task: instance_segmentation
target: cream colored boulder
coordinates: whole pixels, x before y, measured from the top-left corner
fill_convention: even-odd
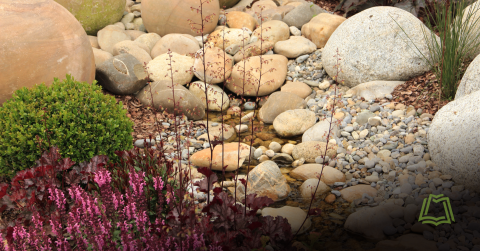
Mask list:
[[[229,78],[232,72],[233,64],[233,57],[224,52],[223,50],[217,47],[210,47],[206,46],[205,48],[199,50],[195,55],[194,68],[194,72],[195,76],[202,80],[206,80],[207,83],[212,84],[216,84],[224,82],[225,80]],[[205,51],[206,57],[204,59],[203,55],[203,51]],[[207,66],[205,69],[204,62]],[[205,78],[205,73],[207,77]]]
[[[41,0],[17,1],[1,0],[0,5],[0,28],[1,32],[0,39],[0,105],[12,96],[15,91],[23,87],[30,88],[38,84],[44,83],[48,86],[52,83],[55,77],[62,81],[69,73],[77,81],[92,83],[95,77],[95,61],[93,51],[87,35],[79,22],[64,7],[53,1]]]
[[[173,52],[177,53],[181,55],[189,55],[193,56],[200,48],[198,41],[192,36],[187,34],[168,34],[159,39],[152,49],[151,51],[151,55],[153,59],[160,55],[167,53],[169,49]]]
[[[262,60],[268,63],[263,62],[261,70],[260,67],[260,62],[261,64],[260,56],[256,56],[246,59],[245,68],[243,62],[241,61],[234,66],[231,77],[225,86],[231,91],[239,95],[252,96],[262,96],[270,94],[282,86],[285,80],[287,72],[287,64],[288,60],[285,56],[279,55],[262,55]],[[243,80],[245,71],[245,81]],[[261,73],[261,79],[259,78]]]
[[[407,11],[394,7],[379,6],[367,9],[351,17],[338,26],[328,40],[322,52],[322,65],[329,76],[335,76],[339,67],[342,71],[338,75],[338,79],[343,79],[345,84],[351,88],[362,83],[376,80],[393,81],[405,81],[422,74],[431,68],[428,62],[421,54],[425,55],[428,60],[429,54],[428,43],[434,42],[431,35],[440,43],[440,38],[432,33],[419,19]],[[337,64],[337,50],[341,60]],[[425,41],[424,31],[427,36],[429,41]]]
[[[190,158],[191,163],[198,167],[208,167],[212,166],[212,170],[222,171],[222,167],[227,166],[225,171],[234,171],[238,169],[243,163],[246,159],[248,161],[250,154],[250,146],[241,142],[239,151],[239,143],[225,143],[222,150],[222,144],[216,145],[213,151],[213,161],[212,161],[210,148],[205,149],[197,152],[193,154]],[[223,158],[223,166],[222,165],[222,156]]]
[[[315,113],[309,110],[303,109],[295,109],[293,110],[289,110],[282,113],[277,116],[273,122],[273,126],[277,134],[283,137],[290,137],[300,135],[304,133],[308,129],[314,125],[316,120]]]
[[[345,182],[346,180],[345,175],[339,170],[329,166],[318,164],[304,164],[297,167],[288,174],[294,179],[301,180],[318,179],[318,175],[322,174],[321,181],[328,185],[332,185],[336,182]],[[322,170],[323,167],[323,172]]]
[[[123,41],[131,41],[131,37],[123,30],[117,26],[115,25],[109,25],[104,28],[99,31],[98,30],[97,36],[98,42],[101,49],[110,53],[113,55],[113,48],[116,43]]]
[[[161,38],[158,34],[154,33],[145,33],[147,34],[143,34],[136,38],[134,41],[145,45],[149,48],[150,52],[152,52],[151,51],[155,45]]]
[[[457,93],[456,91],[455,99],[458,99],[463,97],[469,94],[477,91],[480,90],[480,57],[476,56],[474,60],[470,63],[465,72],[457,88]]]
[[[171,80],[162,80],[161,81],[153,82],[146,86],[136,94],[136,97],[143,105],[148,106],[152,105],[161,112],[166,111],[171,114],[180,115],[185,115],[188,119],[197,120],[202,119],[205,115],[205,109],[200,99],[199,99],[183,86],[177,85],[172,86]]]
[[[209,35],[207,41],[213,43],[215,47],[217,47],[223,50],[227,48],[232,45],[242,46],[247,44],[250,39],[250,35],[242,29],[228,28],[224,27],[216,30]]]
[[[269,41],[256,41],[245,46],[240,48],[240,49],[234,56],[235,63],[239,62],[250,57],[255,56],[262,55],[274,48],[274,43]]]
[[[240,29],[244,27],[245,27],[252,31],[255,29],[258,24],[258,22],[250,15],[244,12],[236,11],[231,11],[226,14],[227,21],[227,25],[231,28],[236,28]]]
[[[303,99],[310,95],[312,92],[312,88],[306,84],[302,82],[297,82],[287,81],[286,84],[281,87],[281,92],[287,92],[292,93],[302,98]]]
[[[480,171],[480,162],[478,157],[480,141],[480,132],[478,128],[480,124],[480,90],[451,101],[445,105],[435,114],[427,134],[429,152],[432,160],[443,174],[451,175],[454,182],[459,185],[463,185],[471,191],[480,192]]]
[[[200,81],[196,81],[191,84],[189,88],[190,92],[200,99],[201,99],[206,109],[213,111],[226,111],[229,107],[229,97],[219,86],[207,84],[207,95],[205,92],[205,86],[204,82]],[[207,105],[207,98],[208,96],[208,108]]]
[[[191,69],[194,63],[194,59],[188,56],[184,56],[173,52],[170,59],[169,54],[163,54],[150,61],[147,65],[147,69],[150,77],[153,81],[167,80],[172,81],[171,71],[169,69],[173,66],[173,82],[177,85],[185,85],[191,81],[194,75]],[[171,67],[169,65],[171,61]]]
[[[130,54],[136,58],[142,65],[145,65],[152,60],[149,53],[149,49],[146,45],[132,41],[131,41],[125,40],[127,41],[122,41],[114,45],[113,50],[113,54],[111,55],[115,56],[121,54]]]
[[[317,48],[323,48],[328,40],[332,34],[340,24],[346,20],[344,17],[327,13],[321,13],[313,18],[307,23],[301,27],[301,31],[303,36],[304,36],[315,44]]]
[[[202,16],[205,17],[210,16],[210,21],[205,23],[203,32],[207,34],[213,31],[217,25],[220,11],[219,1],[209,1],[204,3],[202,7],[202,14],[191,8],[199,9],[200,2],[197,0],[142,0],[142,16],[144,25],[147,31],[156,33],[162,36],[173,33],[188,34],[195,36],[199,34],[199,25],[202,21]],[[191,22],[195,23],[194,27],[198,28],[193,30],[192,30],[191,26]]]
[[[312,53],[317,49],[316,45],[309,40],[301,36],[291,36],[288,40],[282,41],[277,42],[274,47],[274,53],[279,54],[286,56],[288,58],[296,58],[299,56]]]
[[[285,23],[281,21],[276,20],[272,20],[270,21],[264,22],[263,24],[256,29],[255,30],[252,35],[265,40],[271,41],[274,45],[277,42],[286,40],[290,37],[290,33],[289,26]]]

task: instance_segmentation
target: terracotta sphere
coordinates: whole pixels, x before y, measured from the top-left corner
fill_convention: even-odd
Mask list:
[[[0,28],[1,32],[0,41],[0,68],[2,72],[0,76],[0,105],[12,97],[14,91],[23,87],[29,88],[42,83],[51,84],[55,77],[61,80],[66,78],[66,74],[70,74],[78,81],[85,81],[91,83],[95,78],[95,65],[93,52],[87,35],[81,25],[69,11],[53,0],[0,0]]]
[[[200,33],[195,32],[202,27],[199,25],[193,25],[196,30],[192,30],[191,26],[188,20],[192,20],[195,24],[201,24],[201,15],[191,8],[200,9],[200,0],[142,0],[142,17],[144,25],[147,31],[156,33],[162,36],[173,33],[188,34],[199,37]],[[220,11],[219,2],[218,0],[213,0],[203,4],[203,15],[204,19],[211,14],[209,22],[206,22],[204,28],[204,33],[209,33],[213,31],[217,25]]]

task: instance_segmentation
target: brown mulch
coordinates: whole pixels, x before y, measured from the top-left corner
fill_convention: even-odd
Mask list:
[[[144,105],[133,95],[115,95],[105,90],[102,90],[104,94],[114,96],[117,102],[121,101],[123,105],[123,108],[127,110],[126,116],[134,123],[132,135],[134,140],[148,138],[151,134],[153,139],[159,134],[158,129],[165,130],[166,128],[160,124],[158,128],[155,119],[155,114],[153,110],[149,107]],[[161,113],[157,113],[156,116],[159,123],[168,121],[166,114]]]
[[[434,115],[438,110],[449,102],[448,100],[439,101],[440,89],[440,84],[439,84],[435,74],[431,71],[429,71],[417,77],[415,77],[407,81],[403,84],[396,87],[392,93],[393,101],[409,106],[411,105],[415,107],[415,109],[421,108],[425,112]]]

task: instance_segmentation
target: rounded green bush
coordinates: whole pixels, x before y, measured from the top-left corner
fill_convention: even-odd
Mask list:
[[[48,144],[58,147],[62,158],[69,158],[77,163],[88,161],[96,155],[107,155],[109,159],[115,162],[119,160],[114,152],[120,150],[127,150],[133,147],[132,142],[133,122],[128,118],[121,102],[117,105],[114,97],[105,95],[101,91],[101,87],[97,85],[95,80],[93,84],[76,81],[68,74],[63,82],[55,78],[53,84],[48,87],[43,83],[30,89],[24,88],[17,90],[11,99],[7,100],[0,109],[0,175],[11,177],[18,171],[33,167]],[[43,147],[40,149],[36,135],[41,139]],[[45,129],[50,132],[48,138]]]

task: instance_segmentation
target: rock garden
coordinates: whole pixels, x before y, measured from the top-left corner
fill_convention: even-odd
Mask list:
[[[477,53],[468,56],[455,87],[453,98],[442,97],[442,80],[429,63],[446,64],[431,54],[429,44],[444,40],[438,32],[430,30],[416,8],[410,5],[361,7],[351,16],[333,9],[344,1],[267,0],[112,0],[94,1],[24,0],[16,2],[0,0],[0,28],[5,36],[0,36],[0,105],[0,130],[9,132],[10,117],[1,112],[15,105],[5,105],[12,100],[24,104],[36,100],[48,108],[52,99],[40,97],[42,92],[22,98],[13,96],[15,91],[42,83],[50,87],[54,78],[63,79],[69,73],[75,80],[98,86],[98,93],[111,98],[96,102],[99,108],[84,100],[97,98],[93,94],[78,100],[109,121],[111,114],[101,107],[115,104],[121,107],[123,120],[105,124],[105,135],[93,135],[87,145],[102,141],[102,147],[85,149],[84,159],[133,148],[141,156],[156,156],[188,173],[188,191],[178,197],[187,196],[194,213],[200,217],[220,201],[231,201],[231,211],[237,205],[254,210],[250,217],[285,218],[291,232],[290,244],[281,244],[282,236],[264,238],[270,230],[247,240],[262,239],[263,246],[256,250],[480,250],[480,102],[480,60]],[[2,171],[4,183],[0,186],[3,240],[14,238],[35,239],[12,225],[17,216],[14,195],[4,184],[19,182],[14,173]],[[450,224],[427,224],[420,221],[423,206],[431,194],[448,197],[454,219]],[[97,196],[114,198],[112,202],[104,201],[105,207],[119,203],[116,190],[106,197],[107,171],[81,164],[79,168],[61,169],[68,182],[75,179],[63,171],[78,170],[78,174],[91,173],[83,184],[86,190],[101,191]],[[144,180],[134,175],[133,169],[124,176],[111,170],[112,177],[130,177],[133,192],[126,192],[125,212],[136,209],[126,202],[134,196],[143,196],[136,186]],[[0,134],[0,144],[18,136],[20,142],[33,142],[35,125],[11,134]],[[70,250],[66,247],[118,250],[108,244],[72,244],[75,236],[56,245],[57,250]],[[8,163],[9,156],[35,143],[0,148],[0,165]],[[146,190],[162,190],[161,180],[145,171]],[[131,250],[149,249],[124,236],[123,232],[116,237],[124,248],[131,241]],[[82,192],[76,190],[65,200],[67,204],[82,201]],[[272,200],[267,206],[259,206],[250,198],[252,194]],[[53,223],[41,236],[53,235],[59,240],[60,230]],[[136,219],[138,236],[148,233],[139,226],[149,218],[133,217],[125,219]],[[21,172],[32,166],[17,167],[26,188],[33,179]],[[61,196],[50,191],[48,186],[44,192],[58,207]],[[64,153],[75,151],[75,141],[57,146]],[[431,206],[429,215],[446,216],[441,205]],[[62,126],[62,108],[57,122],[45,122],[47,130]],[[176,172],[162,177],[183,182]],[[41,151],[29,161],[39,167]],[[193,241],[178,249],[193,250],[197,242]],[[167,202],[175,195],[169,187],[164,194]],[[79,131],[88,131],[91,126],[80,122]],[[5,248],[24,249],[7,241]],[[480,34],[480,28],[473,25],[470,34]],[[19,113],[17,120],[21,121],[32,115]],[[67,225],[61,214],[54,222]],[[74,236],[75,228],[66,227],[66,232]],[[42,126],[44,113],[34,122]],[[118,225],[122,231],[128,228],[126,221]],[[175,207],[171,220],[181,214]],[[115,134],[122,130],[128,135],[121,138]],[[476,8],[476,3],[471,3],[464,11]],[[96,206],[85,202],[88,210],[94,210]],[[209,230],[195,228],[190,234]],[[137,201],[138,208],[148,202]],[[83,111],[77,108],[70,117]],[[56,88],[51,95],[65,90]],[[145,245],[154,240],[145,237]],[[243,227],[255,229],[252,223]],[[65,131],[63,138],[72,136]]]

